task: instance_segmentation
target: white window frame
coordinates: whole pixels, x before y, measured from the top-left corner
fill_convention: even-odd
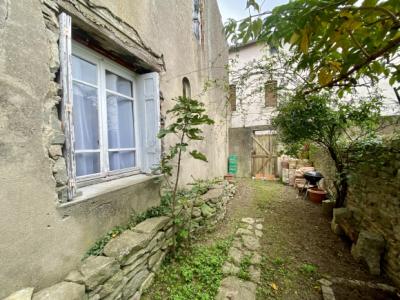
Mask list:
[[[62,97],[60,105],[60,111],[65,137],[65,142],[63,152],[66,162],[66,169],[68,177],[67,187],[67,201],[73,201],[78,187],[129,176],[140,173],[151,174],[159,166],[161,157],[161,142],[157,137],[160,127],[160,93],[159,89],[160,79],[159,73],[150,71],[143,74],[137,74],[97,52],[72,41],[72,18],[63,12],[59,15],[60,29],[59,49],[60,57],[60,86],[62,90]],[[101,150],[101,173],[81,176],[77,179],[76,173],[75,150],[75,142],[73,116],[74,108],[72,70],[72,47],[75,55],[95,64],[104,71],[98,71],[99,105],[99,123],[101,146],[108,142],[107,132],[103,128],[107,123],[106,105],[105,76],[105,68],[120,76],[132,80],[134,108],[135,144],[136,152],[136,166],[132,168],[112,171],[108,171],[108,150]],[[150,110],[154,115],[147,115]],[[101,98],[105,99],[102,105]],[[103,164],[105,159],[107,164]],[[103,85],[103,89],[99,86]]]
[[[81,176],[76,177],[77,183],[81,183],[90,181],[101,178],[110,178],[110,179],[137,174],[141,173],[141,163],[142,159],[141,146],[141,142],[138,118],[138,105],[137,82],[137,75],[128,69],[114,62],[102,55],[73,41],[72,44],[72,54],[97,66],[97,86],[84,82],[80,83],[97,88],[98,92],[98,113],[99,135],[100,169],[100,173]],[[109,154],[108,141],[107,118],[107,93],[111,93],[115,95],[119,95],[127,99],[133,100],[133,110],[135,141],[135,148],[120,149],[120,150],[135,151],[135,167],[111,171],[109,167]],[[128,97],[106,89],[106,71],[109,71],[132,82],[132,93],[133,97]],[[75,154],[85,152],[85,150],[75,150]],[[72,79],[73,82],[81,82],[78,80]],[[116,151],[119,149],[111,149]]]

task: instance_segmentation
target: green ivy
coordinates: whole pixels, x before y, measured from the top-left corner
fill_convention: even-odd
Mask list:
[[[165,299],[178,300],[184,300],[188,299],[195,300],[210,300],[215,298],[223,276],[222,267],[227,258],[228,251],[231,244],[232,239],[228,238],[217,242],[211,245],[199,245],[189,249],[181,249],[177,254],[174,260],[169,259],[163,267],[157,277],[156,281],[152,288],[150,295],[145,296],[146,299],[165,300]]]
[[[130,218],[127,224],[123,226],[117,226],[112,229],[101,238],[95,242],[95,244],[84,254],[83,260],[89,256],[99,256],[103,254],[103,250],[107,243],[111,240],[119,235],[126,230],[134,228],[137,224],[149,218],[168,215],[170,214],[170,206],[171,196],[168,192],[161,197],[161,201],[160,206],[153,207],[142,213],[133,213]]]
[[[95,242],[95,243],[85,254],[83,259],[89,256],[99,256],[103,254],[103,250],[108,242],[119,235],[126,230],[135,228],[134,227],[138,224],[149,218],[171,215],[171,209],[172,193],[168,191],[161,196],[160,206],[153,207],[142,213],[133,213],[130,218],[127,224],[114,227],[101,238]],[[199,195],[206,193],[213,185],[220,181],[220,179],[213,179],[209,180],[197,180],[192,184],[192,188],[188,190],[183,189],[178,191],[177,195],[179,204],[185,205],[189,201]],[[187,236],[187,230],[183,229],[179,234],[178,240],[183,241]],[[176,222],[181,223],[185,220],[177,218]]]

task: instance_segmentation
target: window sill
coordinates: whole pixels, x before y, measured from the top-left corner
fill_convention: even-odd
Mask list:
[[[139,174],[131,176],[91,185],[79,188],[78,191],[78,196],[73,199],[72,201],[65,203],[59,205],[60,208],[65,208],[77,205],[90,199],[92,199],[102,195],[120,190],[130,186],[138,184],[159,178],[162,175],[151,175]]]

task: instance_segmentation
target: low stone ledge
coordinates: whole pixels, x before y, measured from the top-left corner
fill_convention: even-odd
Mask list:
[[[220,188],[215,188],[217,189],[211,189],[205,193],[205,194],[201,196],[201,199],[206,202],[211,201],[215,201],[215,203],[218,201],[213,199],[219,199],[223,197],[224,193],[224,189]]]
[[[6,298],[2,299],[5,300],[31,300],[33,294],[34,288],[30,287],[28,288],[26,288],[13,293]]]
[[[62,282],[42,290],[34,294],[32,300],[56,300],[54,299],[61,300],[86,300],[85,290],[85,286],[70,282]]]
[[[365,231],[361,231],[358,237],[357,243],[353,244],[351,249],[351,253],[356,260],[364,262],[368,266],[369,272],[373,275],[380,275],[381,271],[380,263],[382,254],[384,250],[385,245],[385,241],[382,235]]]
[[[142,222],[135,226],[132,230],[133,232],[149,234],[151,238],[159,231],[164,228],[165,224],[166,226],[171,219],[171,218],[163,216],[161,217],[157,217],[148,219]]]
[[[141,249],[145,248],[151,240],[151,235],[146,233],[142,233],[134,232],[130,230],[127,230],[120,235],[109,242],[104,248],[104,254],[109,257],[113,257],[116,259],[122,264],[128,259],[128,257]]]
[[[102,284],[120,270],[120,266],[117,261],[113,258],[102,256],[91,256],[84,260],[84,261],[80,268],[80,272],[83,277],[83,281],[89,290],[94,290],[97,286]]]
[[[146,269],[144,269],[138,273],[128,282],[126,286],[123,290],[123,299],[129,299],[135,295],[135,294],[139,289],[142,284],[148,276],[150,272]]]
[[[124,232],[107,243],[104,248],[102,256],[90,256],[84,260],[79,268],[70,272],[62,282],[33,294],[33,288],[28,288],[15,293],[2,300],[32,300],[60,300],[78,300],[82,299],[97,300],[113,300],[117,299],[126,300],[139,300],[143,292],[152,284],[155,274],[159,269],[172,243],[173,230],[171,217],[157,217],[143,221],[132,229]],[[211,189],[204,195],[196,200],[199,205],[194,207],[195,213],[191,214],[191,207],[183,207],[179,209],[191,220],[193,232],[204,228],[209,229],[225,216],[227,204],[233,192],[233,185],[224,185],[224,189],[220,188]],[[242,249],[245,255],[251,250]],[[255,228],[249,225],[255,234]],[[238,234],[239,241],[242,246],[242,242]],[[233,265],[238,271],[239,267]]]

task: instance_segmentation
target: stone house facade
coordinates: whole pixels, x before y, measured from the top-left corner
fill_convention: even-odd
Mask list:
[[[150,174],[151,169],[157,164],[162,150],[174,142],[171,138],[161,142],[155,137],[158,129],[169,122],[165,112],[175,103],[171,100],[184,93],[205,103],[207,111],[216,124],[204,130],[205,140],[195,146],[208,157],[208,164],[183,157],[182,184],[201,178],[221,176],[225,173],[228,148],[228,114],[225,103],[226,95],[222,87],[203,91],[206,81],[226,80],[225,66],[228,61],[228,49],[223,33],[221,19],[216,0],[176,0],[154,1],[126,0],[32,0],[20,1],[0,0],[0,199],[2,206],[0,224],[2,239],[0,246],[0,298],[24,286],[34,286],[39,289],[61,280],[66,274],[77,266],[86,250],[100,237],[113,227],[125,223],[133,211],[140,212],[158,204],[160,185],[158,177]]]
[[[276,78],[266,71],[257,66],[263,64],[275,53],[262,44],[251,41],[246,44],[235,46],[231,46],[229,51],[230,69],[230,93],[231,119],[229,133],[229,152],[238,156],[238,176],[243,177],[249,177],[254,176],[258,173],[268,173],[276,169],[276,159],[272,159],[272,163],[265,163],[269,156],[262,149],[260,153],[255,153],[259,147],[264,148],[271,148],[275,153],[277,144],[271,145],[270,141],[275,139],[276,133],[271,125],[271,120],[274,115],[278,100],[278,85],[281,85],[280,78]]]

